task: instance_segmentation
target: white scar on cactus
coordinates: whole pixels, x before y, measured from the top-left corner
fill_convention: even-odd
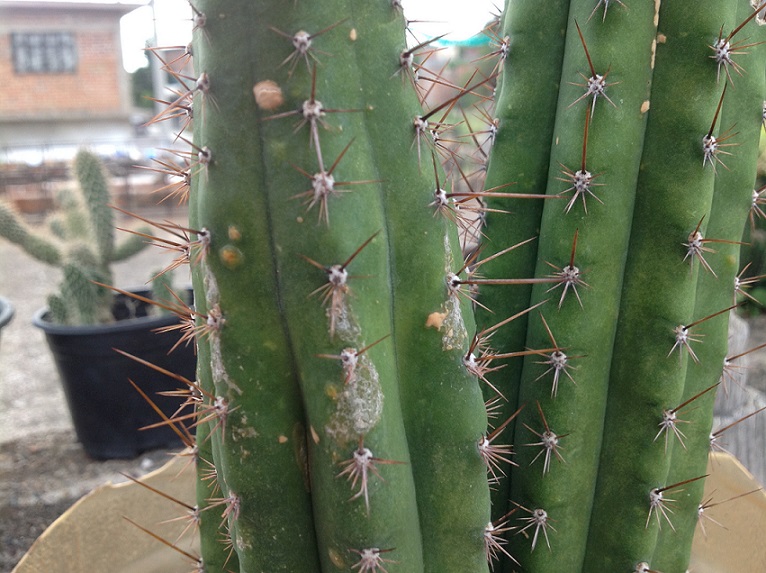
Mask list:
[[[450,293],[446,301],[442,306],[442,313],[444,317],[438,329],[442,332],[442,350],[449,351],[457,348],[461,349],[464,348],[468,340],[468,335],[462,313],[460,299],[456,294]],[[445,234],[444,238],[445,260],[445,275],[452,273],[453,263],[453,258],[451,245],[449,235]]]
[[[231,378],[227,371],[223,361],[220,343],[220,335],[216,332],[210,336],[210,349],[211,355],[210,359],[213,378],[216,381],[222,381],[228,386],[229,390],[235,391],[241,396],[243,392]],[[214,308],[219,306],[220,296],[220,292],[215,278],[208,265],[203,262],[202,266],[204,270],[204,284],[206,303],[209,308]]]
[[[383,411],[384,395],[380,384],[378,371],[367,355],[359,355],[354,369],[353,376],[336,397],[336,409],[325,429],[328,436],[340,444],[356,440],[361,435],[365,435],[376,426],[380,419]]]
[[[330,330],[334,330],[334,334],[338,335],[339,339],[346,343],[350,343],[360,337],[361,333],[361,329],[345,299],[342,299],[335,308],[329,307],[325,310],[331,325]]]

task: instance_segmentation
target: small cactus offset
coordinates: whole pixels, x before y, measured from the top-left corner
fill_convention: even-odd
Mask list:
[[[437,50],[427,42],[407,48],[405,17],[398,2],[334,0],[194,0],[193,77],[177,74],[185,88],[156,121],[193,112],[188,242],[178,247],[191,265],[195,296],[193,319],[200,366],[193,387],[197,408],[198,523],[203,540],[199,571],[515,572],[685,573],[699,516],[710,441],[713,397],[725,373],[728,318],[740,287],[739,241],[750,212],[766,90],[766,6],[745,0],[694,3],[591,0],[508,0],[501,18],[487,26],[489,70],[458,84],[425,67]],[[426,97],[434,83],[454,94],[436,105]]]
[[[111,291],[93,283],[112,284],[111,263],[127,259],[144,249],[149,243],[139,234],[132,235],[115,247],[113,213],[104,167],[99,158],[90,152],[82,150],[75,157],[73,169],[78,187],[61,191],[56,199],[59,207],[48,219],[49,232],[45,234],[29,228],[9,205],[0,203],[0,236],[20,246],[30,256],[44,263],[61,268],[63,277],[57,294],[49,295],[48,306],[51,320],[56,323],[73,325],[111,322],[113,297]]]

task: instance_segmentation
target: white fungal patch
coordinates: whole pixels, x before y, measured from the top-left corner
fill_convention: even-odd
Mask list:
[[[211,359],[211,370],[214,382],[218,388],[219,383],[224,383],[230,391],[235,391],[237,394],[242,395],[242,390],[230,377],[224,364],[221,346],[221,342],[219,332],[225,321],[221,313],[219,304],[220,298],[220,291],[215,278],[208,265],[204,263],[203,267],[204,273],[203,281],[205,292],[206,304],[208,308],[208,322],[215,321],[217,327],[211,331],[210,337],[209,335]]]
[[[236,542],[237,548],[241,551],[245,551],[252,550],[253,546],[251,541],[246,541],[243,535],[240,532],[236,537]]]
[[[242,439],[246,440],[255,438],[258,436],[258,432],[251,426],[247,426],[243,425],[232,429],[232,436],[235,442]]]
[[[443,350],[448,351],[458,348],[463,349],[468,339],[467,332],[458,297],[452,295],[446,302],[442,309],[446,312],[446,317],[443,323],[442,346]]]
[[[354,375],[337,396],[336,409],[325,429],[328,436],[340,444],[355,440],[361,435],[365,435],[376,426],[382,416],[384,397],[379,379],[379,375],[372,361],[365,355],[357,356]]]
[[[334,324],[334,334],[338,336],[340,340],[346,343],[353,343],[353,341],[358,340],[361,335],[361,329],[354,317],[344,297],[335,309],[329,306],[327,307],[326,312],[329,321]]]
[[[457,348],[464,349],[468,340],[468,335],[461,309],[460,300],[457,291],[448,288],[449,292],[448,298],[442,306],[442,311],[445,316],[441,325],[442,337],[442,347],[444,351],[449,351]],[[451,270],[453,263],[452,251],[449,236],[445,235],[444,239],[445,257],[445,275],[449,277],[455,276]]]
[[[468,338],[467,331],[458,299],[454,297],[447,301],[445,306],[446,314],[446,318],[443,325],[444,329],[442,340],[442,348],[446,351],[464,348]]]

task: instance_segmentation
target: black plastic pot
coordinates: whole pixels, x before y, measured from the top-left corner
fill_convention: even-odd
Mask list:
[[[167,425],[145,430],[140,428],[161,422],[161,418],[131,385],[129,379],[136,383],[169,418],[180,408],[184,398],[163,396],[157,394],[184,388],[182,383],[120,354],[113,349],[121,350],[191,380],[195,378],[196,361],[193,346],[181,344],[170,354],[171,349],[179,341],[180,331],[156,332],[160,329],[179,323],[175,315],[147,316],[147,304],[117,295],[114,310],[115,322],[101,325],[71,326],[52,323],[46,320],[47,308],[34,314],[33,323],[44,331],[62,383],[78,439],[90,457],[98,459],[133,458],[148,450],[181,446],[183,440]],[[147,291],[135,289],[136,293],[147,296]]]

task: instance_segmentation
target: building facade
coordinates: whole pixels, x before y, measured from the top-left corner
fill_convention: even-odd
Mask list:
[[[65,156],[83,145],[107,148],[118,147],[133,137],[131,101],[129,78],[122,65],[119,18],[141,5],[137,3],[112,4],[89,2],[28,2],[16,0],[0,0],[0,137],[0,161],[34,161],[40,152]]]

